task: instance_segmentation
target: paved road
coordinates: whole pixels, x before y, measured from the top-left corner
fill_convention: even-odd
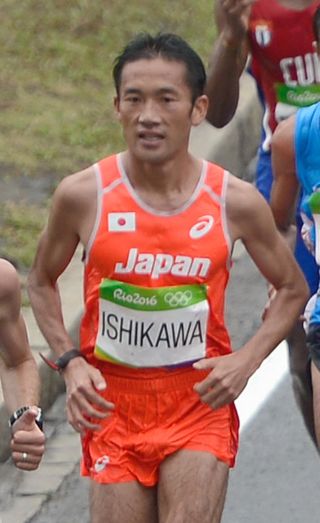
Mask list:
[[[286,373],[279,385],[268,398],[258,412],[245,426],[241,434],[240,449],[236,468],[231,472],[228,495],[222,523],[318,523],[320,519],[320,487],[319,458],[310,441],[294,404],[289,378]],[[228,304],[231,312],[228,319],[234,347],[238,348],[260,322],[260,312],[265,301],[265,285],[247,256],[240,256],[235,262],[229,291]],[[74,471],[63,483],[58,492],[54,493],[49,502],[45,503],[40,513],[29,522],[34,523],[88,523],[88,481],[78,477],[78,466]]]

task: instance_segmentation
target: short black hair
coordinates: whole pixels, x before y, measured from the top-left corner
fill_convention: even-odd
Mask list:
[[[315,38],[318,43],[320,43],[320,6],[318,6],[314,14],[313,19],[313,30]]]
[[[200,57],[182,37],[172,33],[159,33],[153,36],[148,33],[140,33],[127,44],[115,60],[113,70],[113,78],[117,94],[119,94],[122,71],[126,63],[133,62],[142,59],[153,59],[157,57],[161,57],[169,61],[177,61],[185,64],[186,68],[186,80],[192,94],[192,103],[203,94],[206,81],[206,74],[204,65]]]

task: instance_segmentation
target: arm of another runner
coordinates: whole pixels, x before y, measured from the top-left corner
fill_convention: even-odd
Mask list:
[[[295,219],[295,213],[299,191],[299,183],[296,172],[294,140],[295,120],[295,115],[279,124],[273,135],[272,142],[272,160],[273,182],[270,204],[271,208],[277,227],[287,241],[291,249],[294,251],[296,234]]]
[[[90,170],[67,177],[60,183],[53,197],[48,224],[41,237],[33,265],[29,277],[29,295],[33,310],[39,326],[49,345],[58,358],[73,348],[73,343],[64,325],[60,296],[57,280],[67,267],[71,260],[80,241],[83,243],[84,231],[90,221],[89,210],[96,199],[96,191],[95,184],[89,181],[94,178]],[[66,384],[67,398],[67,413],[70,424],[80,433],[85,429],[96,430],[100,429],[99,422],[95,423],[92,418],[102,419],[108,415],[113,405],[105,400],[99,392],[106,388],[106,383],[99,370],[90,365],[81,357],[76,357],[70,361],[62,373]]]
[[[228,123],[232,118],[237,108],[239,97],[239,80],[245,66],[248,55],[248,46],[247,33],[250,8],[254,0],[217,0],[215,3],[215,19],[219,34],[214,46],[210,61],[206,90],[210,102],[207,117],[208,121],[213,125],[217,127],[222,127]]]
[[[287,242],[292,252],[294,252],[296,241],[296,232],[295,217],[298,194],[299,194],[299,185],[296,174],[295,160],[294,141],[295,115],[280,123],[274,133],[272,139],[272,162],[273,182],[270,203],[271,209],[278,229]],[[269,301],[266,305],[264,315],[270,305],[271,300],[275,297],[275,291],[272,286],[269,286]]]
[[[287,244],[276,228],[270,208],[263,198],[253,186],[241,180],[231,177],[228,189],[227,206],[229,229],[233,240],[242,240],[249,254],[262,274],[273,286],[278,291],[269,308],[265,319],[257,331],[238,351],[226,356],[206,359],[194,364],[194,368],[209,368],[213,369],[205,380],[195,386],[203,401],[209,404],[214,408],[218,408],[236,399],[246,385],[248,380],[266,358],[288,334],[294,325],[308,298],[308,288],[303,276]]]
[[[21,295],[19,278],[13,266],[4,260],[0,260],[0,375],[5,403],[10,416],[22,407],[30,407],[11,426],[12,434],[11,447],[13,461],[17,467],[26,470],[35,470],[40,463],[44,450],[45,436],[36,423],[36,419],[39,413],[38,405],[39,399],[39,377],[37,367],[29,346],[24,320],[21,314]],[[23,453],[27,453],[27,460],[22,459]]]

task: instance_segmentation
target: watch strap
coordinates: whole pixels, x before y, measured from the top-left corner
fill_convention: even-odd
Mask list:
[[[14,424],[23,414],[25,412],[31,408],[30,406],[22,406],[13,412],[8,421],[9,427],[12,428]],[[42,410],[39,406],[38,409],[38,413],[35,419],[35,422],[42,432],[43,430],[43,419]]]
[[[57,360],[53,361],[44,356],[40,351],[40,355],[44,362],[52,369],[56,371],[60,372],[65,369],[71,360],[77,357],[84,357],[80,350],[73,348],[61,355]]]

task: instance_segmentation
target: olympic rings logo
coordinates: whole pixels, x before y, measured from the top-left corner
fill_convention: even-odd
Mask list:
[[[164,297],[164,301],[169,305],[172,307],[181,306],[185,306],[189,304],[192,298],[192,292],[189,290],[185,291],[178,291],[174,293],[170,292],[166,293]]]

